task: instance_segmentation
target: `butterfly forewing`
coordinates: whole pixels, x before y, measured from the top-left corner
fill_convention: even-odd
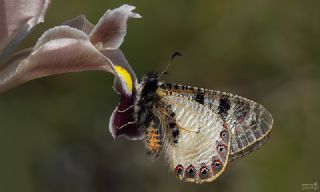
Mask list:
[[[244,98],[234,97],[232,102],[230,110],[230,115],[227,116],[226,120],[230,126],[230,131],[232,136],[231,143],[230,161],[237,159],[246,155],[258,149],[269,139],[270,133],[272,126],[273,120],[271,114],[261,105],[252,101],[248,100],[244,100]]]
[[[230,147],[230,142],[229,131],[224,120],[220,118],[218,114],[213,111],[199,102],[184,95],[163,89],[159,89],[158,92],[162,101],[166,106],[170,106],[170,111],[174,113],[174,117],[176,126],[179,130],[179,135],[173,138],[170,131],[167,131],[167,135],[165,137],[167,140],[165,150],[166,156],[170,163],[171,167],[179,179],[191,182],[195,182],[199,183],[212,181],[220,175],[224,170],[228,162]]]

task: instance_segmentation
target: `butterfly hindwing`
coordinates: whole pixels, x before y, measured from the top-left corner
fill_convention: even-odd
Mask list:
[[[183,95],[159,88],[158,93],[164,105],[161,106],[170,106],[168,110],[175,115],[160,115],[164,118],[163,122],[170,121],[170,118],[174,119],[175,126],[168,126],[165,137],[166,141],[165,152],[166,156],[169,161],[171,169],[173,169],[177,177],[182,180],[199,183],[212,181],[220,175],[224,170],[228,161],[230,149],[230,135],[225,122],[219,115],[215,113],[209,108],[196,100],[193,100]],[[179,130],[180,133],[172,132],[173,128]]]

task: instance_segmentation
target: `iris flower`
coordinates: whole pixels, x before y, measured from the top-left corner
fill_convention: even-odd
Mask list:
[[[36,24],[43,21],[43,18],[49,4],[49,0],[4,0],[0,6],[0,12],[6,16],[0,18],[0,24],[1,28],[0,33],[0,93],[31,80],[46,76],[63,73],[93,70],[100,70],[111,73],[115,76],[114,85],[114,90],[120,94],[120,102],[114,111],[110,119],[109,128],[111,133],[114,138],[123,135],[131,139],[140,139],[143,137],[136,125],[134,124],[121,128],[124,122],[128,122],[133,121],[133,110],[130,106],[134,105],[134,100],[136,92],[135,88],[138,83],[134,72],[130,66],[124,55],[119,48],[124,40],[127,30],[127,20],[130,18],[142,18],[139,14],[131,12],[136,7],[125,4],[113,10],[108,10],[100,19],[96,25],[92,24],[82,15],[63,23],[62,25],[56,26],[44,32],[42,36],[38,39],[34,47],[28,48],[12,55],[8,59],[8,56],[16,44],[27,35]]]

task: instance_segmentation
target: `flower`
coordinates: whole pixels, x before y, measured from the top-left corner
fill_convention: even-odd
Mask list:
[[[50,3],[50,0],[3,0],[0,4],[0,10],[1,14],[0,21],[0,61],[6,59],[18,43],[28,35],[37,24],[44,21],[44,16]]]
[[[110,120],[109,128],[111,133],[114,138],[121,135],[124,135],[132,139],[138,139],[143,137],[134,124],[121,129],[122,123],[133,120],[133,109],[129,107],[134,104],[135,88],[137,84],[137,79],[134,72],[119,48],[123,41],[126,34],[127,24],[128,18],[142,18],[139,14],[131,12],[136,8],[126,4],[112,10],[107,10],[94,27],[83,15],[65,22],[61,25],[47,30],[38,40],[35,46],[21,51],[15,54],[9,59],[1,65],[0,72],[0,93],[28,81],[45,76],[64,73],[92,70],[100,70],[109,72],[115,75],[114,87],[115,91],[121,95],[120,104],[113,113]]]

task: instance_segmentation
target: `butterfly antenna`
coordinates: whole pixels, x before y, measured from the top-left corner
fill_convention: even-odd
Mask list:
[[[160,80],[164,74],[167,74],[167,71],[169,67],[171,64],[171,63],[176,56],[181,56],[183,55],[179,52],[175,52],[171,57],[171,58],[169,62],[166,66],[165,68],[159,77]]]

